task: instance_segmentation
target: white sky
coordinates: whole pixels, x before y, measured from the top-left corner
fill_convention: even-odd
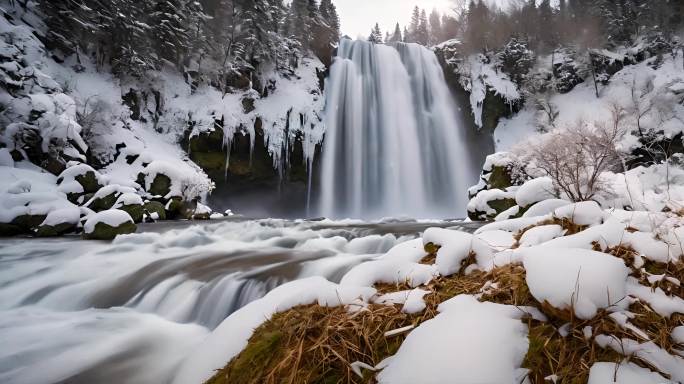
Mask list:
[[[392,32],[396,23],[399,22],[402,27],[407,26],[410,21],[412,10],[417,4],[420,8],[424,8],[428,14],[435,8],[442,13],[448,12],[452,6],[452,0],[332,0],[336,6],[341,20],[341,32],[348,35],[353,38],[361,36],[367,38],[373,25],[378,21],[383,34],[387,31]]]

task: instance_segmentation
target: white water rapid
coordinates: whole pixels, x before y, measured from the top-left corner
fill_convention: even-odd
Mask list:
[[[192,363],[185,360],[203,348],[203,342],[212,338],[212,331],[230,314],[284,282],[299,278],[322,276],[332,281],[339,281],[344,273],[356,264],[386,252],[396,244],[414,238],[430,226],[450,226],[458,223],[417,221],[379,223],[315,221],[237,220],[199,225],[186,222],[171,222],[167,224],[141,225],[141,230],[156,231],[118,237],[114,242],[83,241],[76,238],[42,239],[0,239],[0,384],[104,383],[160,384],[172,382],[178,369]]]
[[[322,215],[329,217],[375,218],[391,216],[430,217],[463,217],[466,204],[466,187],[474,181],[463,126],[457,119],[457,109],[445,81],[441,67],[433,52],[416,44],[379,45],[366,42],[342,39],[326,87],[326,131],[322,160],[320,209]]]

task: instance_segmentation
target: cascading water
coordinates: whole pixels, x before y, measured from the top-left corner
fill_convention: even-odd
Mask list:
[[[322,214],[329,217],[348,217],[365,218],[395,216],[430,217],[455,217],[463,215],[466,204],[465,188],[473,181],[472,168],[467,151],[467,144],[458,119],[455,105],[444,78],[441,67],[432,51],[416,44],[378,45],[366,42],[342,39],[327,83],[326,120],[326,135],[323,148],[320,207]]]

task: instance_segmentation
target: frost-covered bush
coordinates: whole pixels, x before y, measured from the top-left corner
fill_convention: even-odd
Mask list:
[[[607,171],[612,171],[621,166],[621,155],[616,147],[624,135],[624,129],[615,121],[611,124],[590,124],[580,121],[572,125],[561,128],[541,137],[531,144],[531,148],[518,148],[532,164],[553,180],[553,185],[570,199],[574,201],[582,201],[591,200],[598,192],[603,190],[607,187],[602,178],[602,174]]]

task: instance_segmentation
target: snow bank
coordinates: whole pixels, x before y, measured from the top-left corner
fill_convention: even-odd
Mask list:
[[[626,295],[626,281],[629,271],[622,260],[607,254],[583,249],[576,249],[541,247],[533,247],[523,251],[523,263],[526,270],[526,281],[532,295],[540,302],[546,301],[556,308],[563,309],[572,308],[578,317],[584,319],[590,319],[595,315],[598,309],[610,307],[620,302]]]
[[[440,304],[438,309],[440,313],[433,319],[423,322],[409,334],[395,355],[380,365],[385,367],[377,376],[379,383],[395,384],[468,383],[519,383],[527,371],[520,368],[528,347],[527,327],[519,320],[524,313],[515,307],[489,303],[478,302],[473,296],[460,295]]]

